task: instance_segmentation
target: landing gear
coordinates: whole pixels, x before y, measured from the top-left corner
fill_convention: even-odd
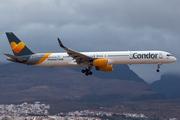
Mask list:
[[[158,63],[158,66],[156,71],[159,72],[160,71],[159,68],[160,70],[160,65],[163,65],[160,63]]]
[[[85,71],[83,68],[82,73],[85,73],[86,76],[91,75],[92,75],[92,73],[89,69],[85,69]]]
[[[83,69],[82,72],[83,73],[85,73],[87,71]]]

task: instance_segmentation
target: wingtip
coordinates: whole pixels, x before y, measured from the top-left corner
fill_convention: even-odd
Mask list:
[[[60,47],[64,47],[64,46],[59,38],[57,38],[59,43]]]

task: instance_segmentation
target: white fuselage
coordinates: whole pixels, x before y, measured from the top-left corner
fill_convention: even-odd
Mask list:
[[[123,64],[158,64],[171,63],[176,61],[176,58],[172,56],[171,55],[170,53],[162,51],[117,51],[113,52],[82,52],[80,53],[91,57],[100,59],[100,58],[109,60],[108,61],[108,65]],[[41,63],[36,65],[39,66],[48,66],[52,67],[59,66],[85,66],[86,63],[85,62],[82,64],[77,64],[73,58],[71,57],[66,53],[52,53]],[[31,57],[36,57],[38,54],[38,53],[34,55]]]

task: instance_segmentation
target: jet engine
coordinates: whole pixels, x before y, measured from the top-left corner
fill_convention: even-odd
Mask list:
[[[113,69],[113,65],[108,65],[108,60],[106,59],[95,59],[93,62],[93,66],[96,66],[96,70],[101,71],[112,71]]]
[[[96,70],[101,71],[106,71],[104,72],[111,71],[113,70],[113,65],[107,65],[109,66],[96,67]]]
[[[108,64],[108,60],[106,59],[97,59],[93,60],[93,66],[100,67],[109,65]]]

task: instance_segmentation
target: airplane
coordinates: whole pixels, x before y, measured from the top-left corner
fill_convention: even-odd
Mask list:
[[[169,53],[164,51],[119,51],[99,52],[78,52],[68,48],[64,46],[59,38],[58,39],[59,44],[61,48],[62,48],[67,52],[63,53],[35,53],[30,50],[24,43],[15,36],[13,32],[6,32],[7,37],[9,41],[11,48],[14,54],[15,55],[7,54],[3,54],[8,57],[7,60],[18,63],[37,66],[53,67],[66,66],[78,66],[83,67],[86,69],[82,69],[82,74],[83,73],[87,76],[92,74],[91,70],[94,66],[96,70],[101,71],[107,72],[113,70],[113,66],[117,64],[157,64],[157,70],[155,71],[159,72],[160,66],[161,65],[167,63],[172,63],[176,61],[177,61],[177,59]]]

